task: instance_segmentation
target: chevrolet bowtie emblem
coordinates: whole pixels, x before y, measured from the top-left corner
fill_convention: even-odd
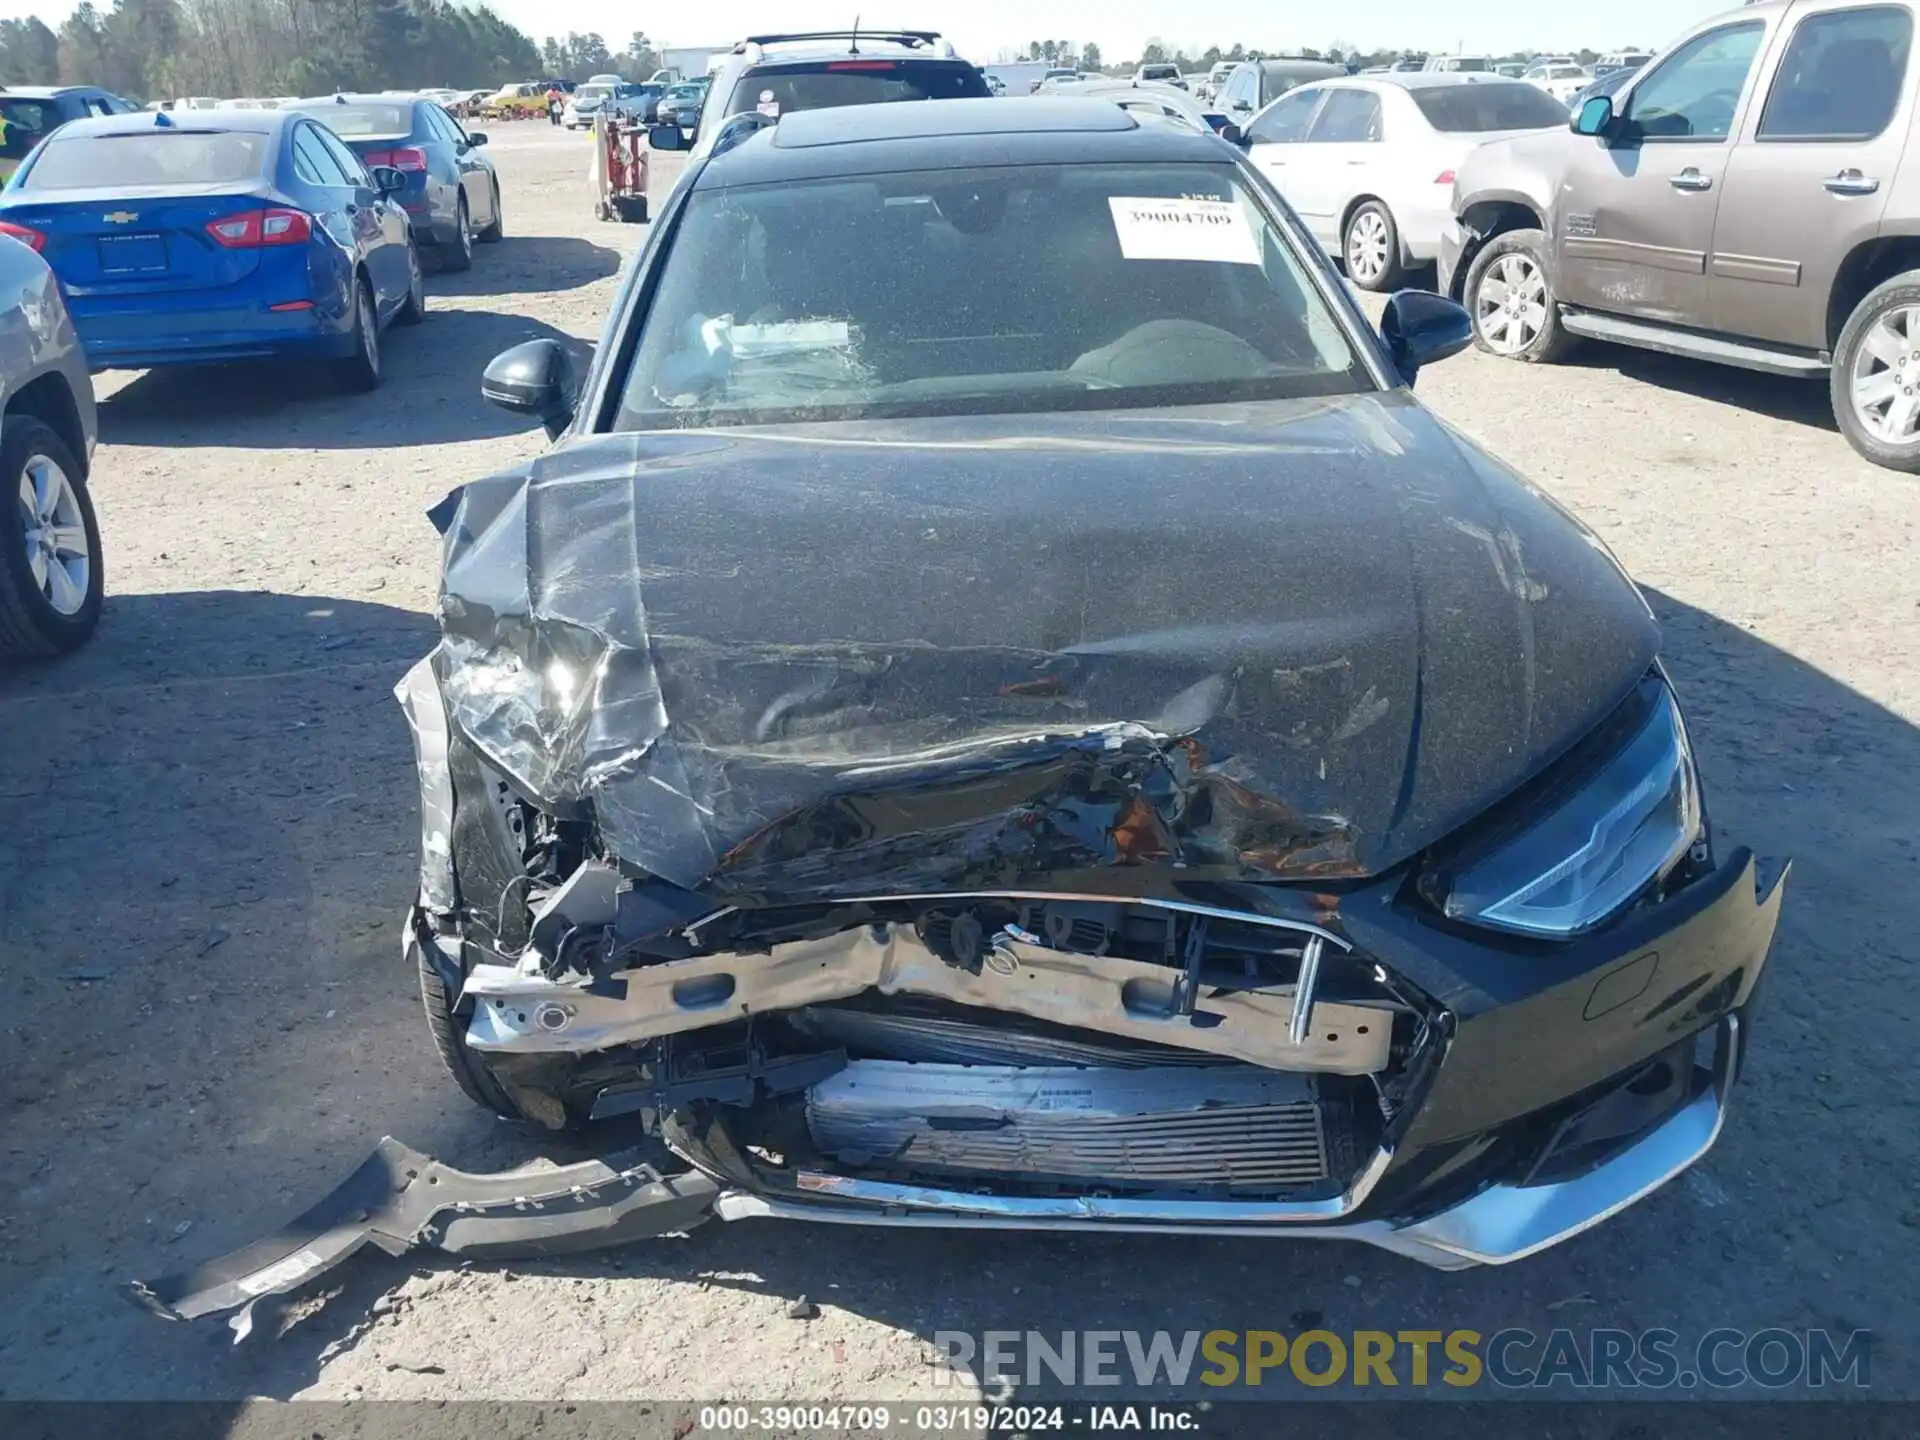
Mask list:
[[[126,224],[131,223],[138,219],[138,213],[127,211],[108,212],[102,216],[103,223],[112,224]]]

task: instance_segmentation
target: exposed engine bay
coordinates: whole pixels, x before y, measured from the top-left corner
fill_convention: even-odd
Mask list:
[[[1403,1100],[1410,1059],[1427,1040],[1429,1006],[1329,931],[1305,922],[1184,902],[996,894],[891,898],[700,915],[662,928],[657,895],[600,860],[582,860],[570,874],[536,873],[561,844],[558,830],[529,806],[507,828],[527,838],[528,878],[493,909],[494,938],[526,937],[519,952],[474,954],[484,924],[451,934],[420,916],[417,939],[439,972],[460,977],[456,1016],[469,1065],[481,1065],[520,1114],[551,1126],[637,1113],[702,1167],[745,1166],[759,1180],[799,1187],[823,1174],[910,1184],[963,1183],[1009,1193],[1324,1198],[1345,1190]]]

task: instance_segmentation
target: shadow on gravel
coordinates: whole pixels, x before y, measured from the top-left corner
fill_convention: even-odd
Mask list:
[[[1920,729],[1829,676],[1714,616],[1654,593],[1723,843],[1798,856],[1745,1081],[1721,1145],[1698,1171],[1588,1234],[1513,1267],[1447,1275],[1358,1246],[1179,1237],[937,1232],[746,1222],[571,1259],[462,1268],[433,1252],[359,1258],[233,1349],[217,1321],[169,1327],[120,1303],[113,1284],[213,1256],[279,1226],[341,1179],[384,1132],[474,1171],[576,1152],[486,1120],[438,1074],[397,956],[396,922],[411,893],[416,840],[411,754],[388,687],[432,639],[427,618],[362,604],[276,594],[118,597],[94,648],[64,665],[0,678],[0,794],[52,822],[0,831],[4,975],[22,1015],[0,1083],[11,1155],[0,1176],[0,1210],[11,1222],[0,1266],[0,1338],[11,1397],[293,1395],[334,1356],[407,1325],[409,1353],[433,1354],[461,1388],[461,1347],[490,1346],[489,1375],[515,1374],[514,1352],[547,1340],[516,1325],[500,1272],[667,1283],[646,1341],[616,1330],[606,1343],[655,1345],[707,1317],[699,1292],[720,1287],[767,1297],[766,1325],[791,1327],[793,1354],[810,1353],[792,1394],[866,1393],[858,1354],[839,1383],[804,1320],[783,1317],[798,1296],[932,1342],[937,1332],[1074,1331],[1332,1330],[1531,1329],[1673,1326],[1683,1354],[1712,1327],[1863,1326],[1888,1336],[1920,1332],[1920,1231],[1906,1224],[1917,1140],[1887,1088],[1907,1072],[1915,1017],[1908,952],[1920,926]],[[1887,1399],[1920,1388],[1911,1356],[1877,1351],[1874,1390]],[[1014,1375],[1006,1394],[1030,1401],[1070,1393],[1046,1373]],[[676,1393],[734,1397],[742,1377],[686,1373]],[[379,1296],[415,1274],[413,1314],[372,1315]],[[1185,1385],[1152,1391],[1213,1399],[1198,1356]],[[1136,1390],[1125,1346],[1114,1342],[1123,1391]],[[1348,1382],[1315,1393],[1350,1399]]]
[[[511,233],[512,213],[508,212],[509,233],[498,243],[475,246],[474,265],[466,272],[434,274],[429,295],[491,296],[564,291],[582,287],[616,274],[623,259],[619,251],[573,236],[516,236]]]
[[[370,395],[342,395],[322,367],[301,365],[182,367],[151,370],[99,399],[99,429],[102,443],[174,448],[199,446],[314,449],[385,448],[498,438],[535,427],[483,401],[478,390],[485,365],[498,352],[526,340],[554,337],[574,349],[584,362],[590,347],[550,326],[518,315],[434,307],[430,298],[427,321],[419,327],[383,331],[383,384]]]
[[[1748,410],[1774,418],[1838,434],[1826,379],[1797,379],[1599,342],[1586,342],[1570,359],[1575,366],[1612,369],[1631,379],[1663,389]]]

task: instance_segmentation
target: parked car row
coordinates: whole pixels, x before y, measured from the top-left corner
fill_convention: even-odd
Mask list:
[[[499,185],[484,152],[485,134],[468,133],[435,102],[411,97],[341,95],[275,110],[140,112],[74,120],[34,148],[0,197],[0,232],[40,253],[59,280],[92,370],[274,358],[322,364],[348,389],[371,389],[381,380],[381,330],[423,319],[422,256],[454,271],[471,266],[474,242],[498,239],[505,227]]]

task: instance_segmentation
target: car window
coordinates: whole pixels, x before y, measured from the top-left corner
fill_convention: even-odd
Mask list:
[[[325,144],[322,132],[317,126],[302,124],[295,129],[293,144],[297,172],[312,183],[338,188],[347,187],[350,183],[333,154]]]
[[[63,123],[56,102],[22,98],[0,98],[0,159],[17,161],[25,157],[40,140]]]
[[[436,106],[425,111],[428,124],[443,141],[457,148],[463,147],[468,143],[464,130],[447,112]]]
[[[1701,33],[1678,48],[1643,78],[1626,100],[1625,114],[1641,138],[1653,140],[1681,139],[1723,141],[1730,134],[1739,99],[1765,31],[1760,22],[1744,22]]]
[[[1316,111],[1326,92],[1317,88],[1301,90],[1280,100],[1254,119],[1247,132],[1250,143],[1298,143],[1305,139]]]
[[[1256,96],[1255,84],[1256,80],[1255,73],[1251,68],[1240,68],[1230,76],[1222,97],[1230,107],[1252,109]]]
[[[1381,109],[1378,97],[1370,92],[1344,87],[1330,89],[1326,101],[1314,119],[1307,138],[1313,143],[1348,143],[1378,141],[1381,137]]]
[[[84,102],[87,113],[91,116],[108,116],[119,113],[107,97],[101,96],[86,96]]]
[[[847,59],[761,66],[742,77],[733,92],[727,112],[728,116],[757,110],[767,115],[850,105],[951,98],[983,98],[991,94],[977,68],[963,61],[945,62]]]
[[[1863,140],[1880,134],[1890,122],[1897,108],[1910,54],[1913,24],[1909,10],[1896,6],[1875,6],[1813,14],[1798,23],[1774,78],[1756,135],[1761,140]]]
[[[405,137],[413,130],[412,106],[402,103],[329,103],[303,108],[335,134],[354,138],[371,137]]]
[[[1502,81],[1412,88],[1409,93],[1432,128],[1445,133],[1478,133],[1566,126],[1569,112],[1562,103],[1530,83]]]
[[[252,182],[262,177],[272,138],[263,132],[167,131],[154,130],[126,134],[58,137],[49,142],[20,184],[24,190],[72,189],[147,184],[231,184]]]
[[[334,158],[348,184],[364,188],[371,188],[371,178],[364,164],[355,152],[336,136],[323,128],[317,132],[319,138]]]
[[[936,414],[1103,409],[1354,392],[1373,385],[1290,241],[1234,163],[1170,163],[919,172],[695,191],[676,226],[622,393],[620,429]]]

